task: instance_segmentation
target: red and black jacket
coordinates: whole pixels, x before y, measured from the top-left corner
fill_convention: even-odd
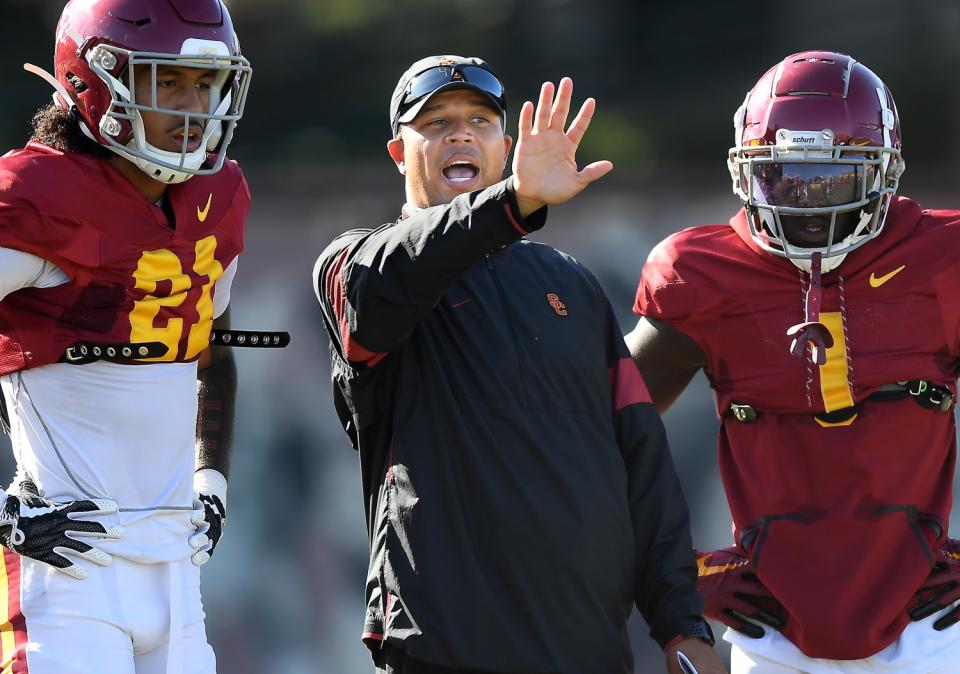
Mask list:
[[[443,666],[496,671],[619,674],[634,671],[625,622],[636,603],[662,645],[680,633],[681,618],[701,612],[687,510],[669,453],[663,427],[625,345],[610,304],[592,274],[572,258],[548,246],[520,239],[545,223],[545,210],[521,220],[509,180],[376,229],[353,230],[335,239],[318,260],[314,278],[330,339],[334,386],[339,416],[359,453],[371,550],[364,635],[368,645],[387,639],[411,657]]]

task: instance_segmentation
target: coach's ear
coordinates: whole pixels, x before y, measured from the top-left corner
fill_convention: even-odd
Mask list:
[[[504,134],[504,146],[503,169],[501,170],[505,171],[507,167],[511,149],[513,145],[513,137],[508,134]]]
[[[404,143],[401,137],[390,139],[387,144],[387,151],[397,167],[400,174],[406,175],[404,149]]]

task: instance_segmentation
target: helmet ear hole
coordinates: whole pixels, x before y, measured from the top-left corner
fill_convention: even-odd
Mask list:
[[[85,82],[73,73],[71,72],[66,73],[66,77],[69,82],[76,93],[80,94],[86,91],[88,87]]]

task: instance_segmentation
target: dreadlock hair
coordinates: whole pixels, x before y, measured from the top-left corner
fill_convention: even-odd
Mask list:
[[[30,141],[42,143],[54,149],[65,152],[72,152],[89,154],[102,159],[107,159],[115,155],[96,142],[87,137],[80,128],[80,123],[75,109],[67,110],[54,103],[49,103],[37,111],[32,118],[31,123],[33,130]]]

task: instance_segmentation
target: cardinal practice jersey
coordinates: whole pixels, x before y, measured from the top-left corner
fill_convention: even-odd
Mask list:
[[[189,556],[196,415],[196,358],[208,346],[218,280],[229,283],[228,268],[241,251],[250,194],[237,164],[228,161],[220,172],[169,187],[166,196],[176,224],[172,227],[163,208],[148,201],[132,184],[106,162],[87,155],[58,152],[34,143],[0,158],[0,247],[23,251],[51,261],[69,277],[68,283],[48,288],[24,288],[0,300],[0,370],[20,472],[30,475],[50,500],[96,497],[115,499],[121,508],[117,521],[127,530],[124,539],[102,543],[103,550],[141,561],[167,561]],[[160,342],[168,348],[163,356],[150,360],[132,360],[125,364],[101,362],[80,366],[57,362],[69,346],[77,342]]]
[[[805,320],[804,297],[809,278],[787,260],[763,252],[752,242],[742,210],[729,224],[691,228],[667,238],[652,253],[644,269],[635,306],[636,313],[664,321],[694,339],[704,351],[722,422],[719,440],[719,467],[734,520],[737,541],[752,558],[759,577],[790,613],[784,634],[809,657],[852,660],[872,655],[895,640],[909,621],[905,608],[931,569],[932,552],[946,537],[956,450],[954,414],[925,408],[908,398],[890,402],[867,398],[885,385],[920,378],[955,391],[960,345],[960,212],[923,210],[910,199],[894,200],[882,236],[850,254],[837,270],[823,277],[823,307],[820,319],[834,338],[823,365],[791,355],[787,329]],[[729,413],[731,403],[751,405],[758,415],[748,424]]]

